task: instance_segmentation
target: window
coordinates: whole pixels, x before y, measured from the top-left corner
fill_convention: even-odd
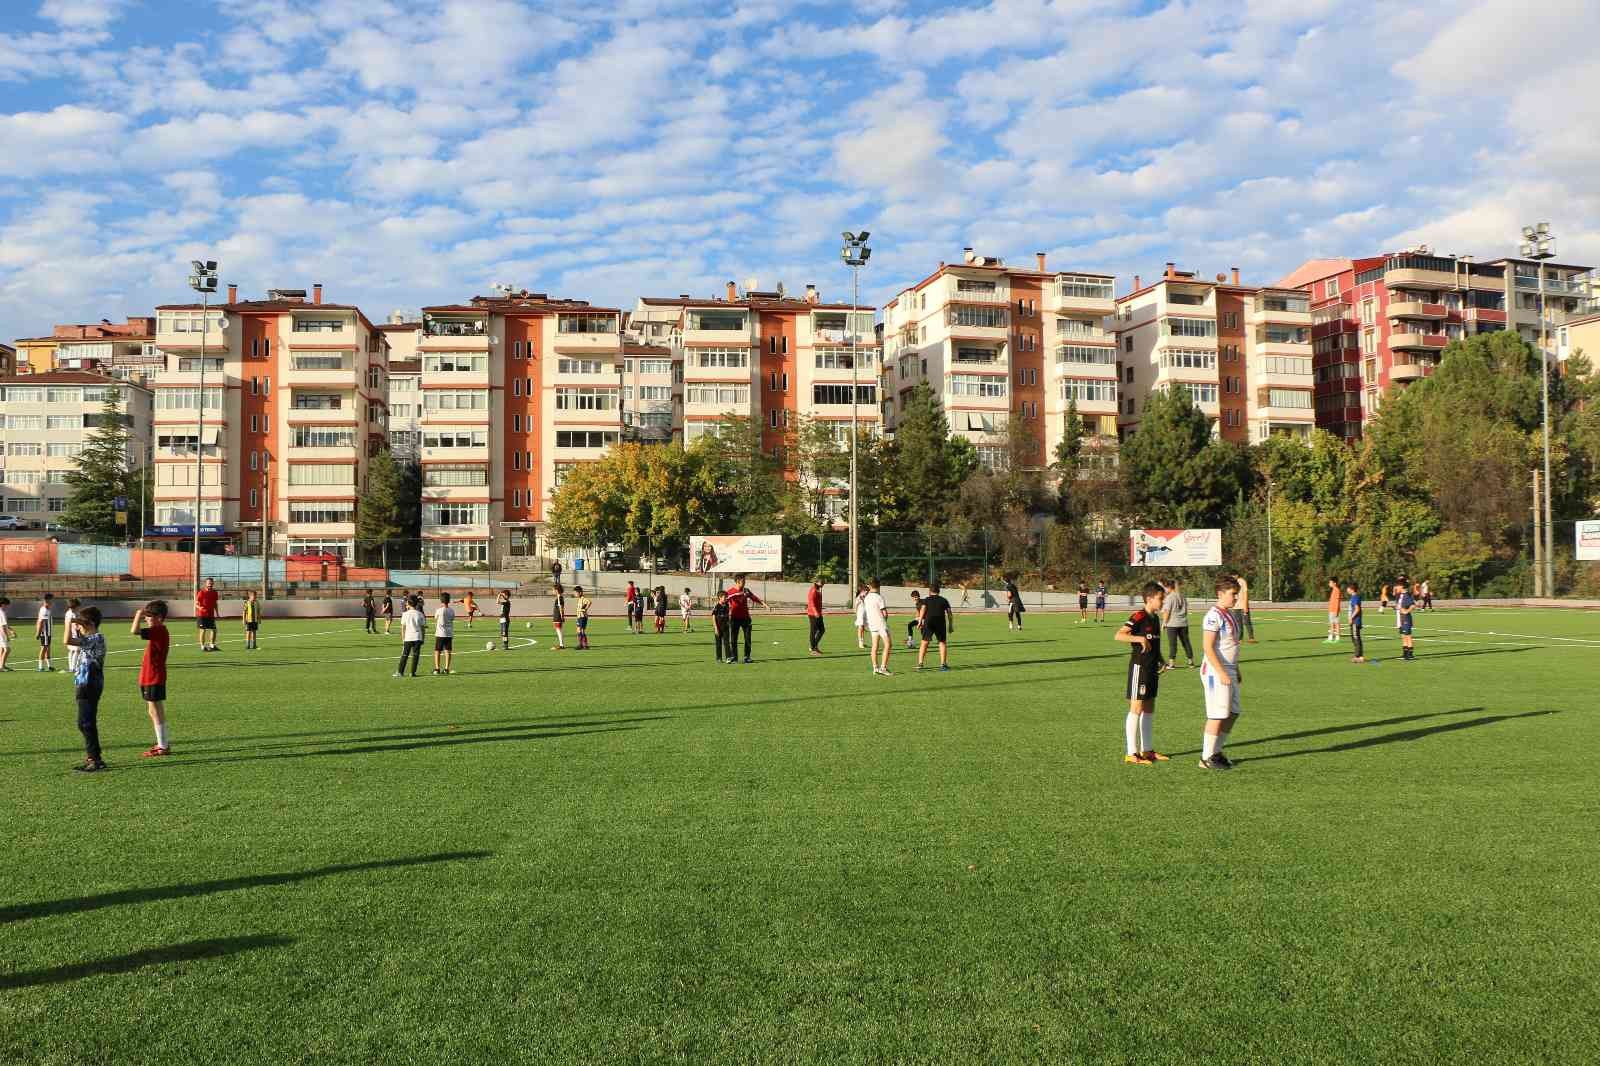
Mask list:
[[[949,379],[949,392],[953,395],[962,396],[1003,397],[1007,395],[1007,382],[1005,378],[965,374],[952,374]]]
[[[642,375],[655,374],[671,374],[673,365],[672,360],[668,359],[640,359],[637,364],[637,372]]]
[[[956,305],[947,309],[947,325],[959,327],[984,328],[1006,328],[1008,324],[1008,313],[1006,308]]]
[[[1075,319],[1058,319],[1056,323],[1056,333],[1058,337],[1072,337],[1098,339],[1106,336],[1104,329],[1097,323]]]
[[[992,349],[968,347],[957,347],[954,354],[953,363],[963,363],[990,364],[995,362],[999,357],[998,351]]]
[[[1056,364],[1111,365],[1115,362],[1115,350],[1109,348],[1068,345],[1061,345],[1056,348]]]
[[[336,523],[353,522],[355,518],[355,506],[354,502],[336,501],[318,501],[290,502],[290,521],[294,523]]]
[[[345,368],[344,356],[340,353],[334,352],[307,352],[294,354],[292,362],[295,370],[328,370],[337,371]]]
[[[488,542],[484,540],[469,540],[465,541],[429,541],[425,547],[428,565],[433,566],[460,564],[486,563],[488,559]]]
[[[57,496],[52,496],[47,499],[47,511],[53,513],[61,513],[65,511],[67,501],[65,497]]]
[[[422,446],[426,448],[441,449],[464,448],[486,448],[487,440],[486,431],[479,429],[426,430],[422,435]]]
[[[429,411],[438,410],[448,411],[487,410],[488,390],[443,390],[427,390],[424,395],[424,408]]]
[[[769,409],[769,424],[770,428],[777,428],[779,424],[779,414],[777,409]]]
[[[155,396],[155,410],[196,410],[200,402],[200,392],[199,388],[183,387],[157,388]],[[224,390],[219,387],[206,387],[204,405],[207,410],[221,410]]]
[[[514,451],[512,454],[512,468],[515,470],[521,470],[521,451]]]
[[[483,503],[441,502],[430,502],[424,505],[424,521],[428,524],[437,526],[468,525],[478,525],[488,523],[488,505]]]
[[[1304,375],[1310,375],[1312,371],[1312,361],[1307,358],[1301,358],[1277,356],[1270,356],[1262,359],[1262,368],[1266,373]]]
[[[249,467],[253,472],[259,469],[258,451],[252,449],[249,453]]]
[[[346,427],[293,426],[290,446],[294,448],[350,448],[355,446],[355,429]]]
[[[1217,365],[1217,354],[1212,351],[1184,349],[1163,349],[1160,356],[1160,365],[1165,368],[1202,369],[1215,370]]]
[[[1238,312],[1230,311],[1223,313],[1222,317],[1223,321],[1223,328],[1232,330],[1239,328]]]
[[[1125,368],[1125,383],[1130,384],[1134,383],[1135,372],[1135,368],[1130,365]]]
[[[290,462],[287,483],[291,486],[354,486],[356,469],[355,464],[345,463],[294,463]]]
[[[1196,404],[1214,404],[1218,402],[1218,386],[1214,383],[1205,383],[1183,382],[1179,384],[1189,392],[1191,400]]]
[[[847,384],[814,384],[813,389],[813,403],[818,405],[829,404],[851,404],[851,386]],[[875,405],[877,401],[876,385],[856,385],[856,403],[863,405]]]
[[[11,456],[38,456],[43,454],[43,446],[37,443],[13,442],[6,447],[6,453]]]
[[[848,369],[852,367],[853,357],[849,348],[817,348],[814,354],[816,369]],[[868,351],[863,351],[862,355],[870,355]]]
[[[618,390],[614,388],[576,387],[555,389],[557,410],[615,410],[618,406]]]
[[[1312,407],[1312,395],[1309,391],[1272,388],[1268,390],[1269,405],[1275,407],[1309,409]]]
[[[512,433],[523,433],[523,422],[521,414],[513,414],[512,419]]]
[[[1302,328],[1276,326],[1268,326],[1263,332],[1262,338],[1265,342],[1282,344],[1286,343],[1299,344],[1310,343],[1310,329]]]
[[[514,340],[512,346],[513,359],[519,359],[523,358],[524,350],[524,341],[520,340]]]
[[[192,311],[164,312],[158,316],[158,331],[169,332],[217,333],[221,331],[223,320],[222,312],[210,312],[206,315],[205,330],[202,329],[202,313],[199,309]]]
[[[486,467],[479,465],[465,465],[461,466],[430,466],[423,469],[423,483],[425,487],[480,487],[488,485],[488,472]]]
[[[706,368],[744,368],[749,366],[750,351],[745,348],[705,348],[694,350],[694,366]]]
[[[995,294],[998,289],[997,283],[991,280],[957,279],[957,292],[963,294]]]
[[[558,332],[564,334],[613,334],[617,332],[617,316],[613,314],[563,314],[558,316]]]
[[[744,384],[732,384],[687,383],[685,387],[685,404],[741,405],[749,405],[749,386]]]
[[[7,501],[7,509],[15,513],[36,512],[40,510],[40,502],[37,498],[27,497],[9,497]]]
[[[558,373],[569,374],[601,374],[608,368],[602,361],[595,359],[583,359],[561,358],[557,364]]]
[[[1162,333],[1166,336],[1211,337],[1216,336],[1216,324],[1214,320],[1180,317],[1168,317],[1162,321]]]
[[[448,354],[428,354],[423,357],[423,373],[484,373],[487,369],[487,356],[483,354],[458,353]]]
[[[82,454],[85,446],[81,443],[67,443],[53,442],[46,445],[46,454],[51,457],[62,458],[75,458]]]
[[[638,387],[638,398],[642,401],[670,401],[672,397],[672,386],[660,386],[648,385]],[[633,400],[635,391],[633,386],[623,386],[623,397],[627,400]],[[774,388],[776,388],[776,378],[774,378]]]
[[[1100,379],[1075,378],[1062,378],[1060,390],[1062,400],[1075,400],[1081,402],[1097,402],[1116,403],[1116,382]]]
[[[1058,281],[1058,295],[1064,298],[1104,300],[1113,300],[1113,281],[1107,278],[1073,275],[1061,275]]]
[[[297,410],[343,410],[343,398],[341,394],[335,393],[310,393],[295,391],[293,397],[290,409]]]
[[[559,448],[598,448],[607,447],[617,442],[618,434],[613,431],[579,430],[561,430],[556,432],[555,446]]]
[[[44,426],[44,416],[36,415],[14,415],[4,416],[4,425],[8,428],[14,430],[42,430]],[[12,389],[12,394],[20,390]]]
[[[155,465],[155,484],[160,487],[191,487],[195,485],[195,466],[191,463],[161,463]],[[218,464],[204,464],[201,468],[203,477],[202,484],[208,486],[221,485],[222,466]]]
[[[46,390],[46,402],[53,404],[63,404],[68,403],[77,404],[82,402],[82,390],[77,388],[51,387]]]
[[[1037,370],[1030,368],[1024,368],[1018,373],[1019,384],[1026,385],[1033,385],[1037,384]]]
[[[1324,286],[1324,294],[1325,298],[1330,298],[1337,297],[1340,293],[1340,283],[1338,278],[1330,278],[1325,281]]]
[[[346,321],[336,318],[331,319],[323,318],[295,318],[292,324],[292,331],[298,333],[341,332],[346,326]]]

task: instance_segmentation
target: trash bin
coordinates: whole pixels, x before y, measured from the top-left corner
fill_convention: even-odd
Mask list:
[[[581,557],[573,558],[572,565],[572,569],[576,572],[581,572],[585,570],[585,560]]]

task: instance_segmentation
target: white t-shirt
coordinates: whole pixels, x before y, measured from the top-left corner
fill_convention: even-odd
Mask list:
[[[407,609],[402,615],[402,627],[403,641],[410,642],[421,642],[424,638],[426,619],[421,611],[413,607]]]
[[[855,624],[858,629],[866,627],[865,600],[866,593],[858,593],[855,599]]]
[[[453,625],[455,614],[454,609],[447,605],[442,605],[435,612],[435,637],[453,638]]]
[[[3,608],[0,608],[0,647],[9,647],[9,637],[6,631],[9,624],[8,618]]]
[[[693,601],[690,594],[685,593],[680,595],[679,600],[680,609],[683,614],[688,615],[692,609]]]
[[[877,592],[868,592],[862,601],[861,611],[869,631],[880,634],[887,633],[887,605],[881,594]]]
[[[37,620],[38,624],[42,625],[44,632],[49,633],[52,625],[51,607],[47,604],[41,604],[37,616]]]
[[[1208,611],[1204,619],[1203,631],[1216,633],[1215,644],[1215,655],[1230,675],[1236,674],[1242,625],[1242,612],[1235,610],[1227,610],[1214,605]],[[1209,657],[1203,657],[1202,672],[1211,670]]]

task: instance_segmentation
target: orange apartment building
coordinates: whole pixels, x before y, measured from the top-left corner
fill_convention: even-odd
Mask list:
[[[200,303],[157,307],[154,345],[162,364],[151,380],[154,394],[154,538],[188,538],[197,519],[202,540],[238,540],[248,554],[259,550],[265,521],[274,554],[330,551],[349,561],[354,555],[356,513],[370,458],[384,445],[388,358],[385,338],[356,306],[324,303],[321,284],[308,296],[304,290],[277,289],[258,300],[239,300],[236,286],[229,286],[227,299],[203,315]],[[200,515],[195,514],[197,448],[202,472]]]
[[[891,432],[916,384],[927,383],[944,406],[953,433],[973,442],[983,463],[993,468],[1006,460],[1007,420],[1019,417],[1028,423],[1036,444],[1037,465],[1047,467],[1064,432],[1067,415],[1074,404],[1091,437],[1106,445],[1115,440],[1118,408],[1115,336],[1106,325],[1114,310],[1114,275],[1080,271],[1049,271],[1045,253],[1036,253],[1033,269],[1007,266],[1002,259],[977,255],[967,247],[960,263],[940,263],[935,272],[891,299],[884,309],[884,416]],[[1095,449],[1110,464],[1115,458],[1104,447]]]

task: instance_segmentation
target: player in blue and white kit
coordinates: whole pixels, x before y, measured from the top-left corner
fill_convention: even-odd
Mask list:
[[[1243,579],[1225,575],[1218,578],[1215,586],[1217,603],[1206,613],[1203,624],[1203,658],[1201,676],[1205,699],[1206,717],[1200,767],[1213,770],[1230,770],[1233,766],[1222,751],[1241,709],[1239,691],[1241,679],[1238,663],[1244,614],[1248,609],[1248,589]]]
[[[1396,602],[1398,625],[1402,646],[1402,661],[1415,661],[1413,638],[1413,620],[1416,602],[1409,585],[1402,583]]]
[[[1352,661],[1356,663],[1364,663],[1363,631],[1364,625],[1364,604],[1356,583],[1352,581],[1347,584],[1349,625],[1355,653]]]

